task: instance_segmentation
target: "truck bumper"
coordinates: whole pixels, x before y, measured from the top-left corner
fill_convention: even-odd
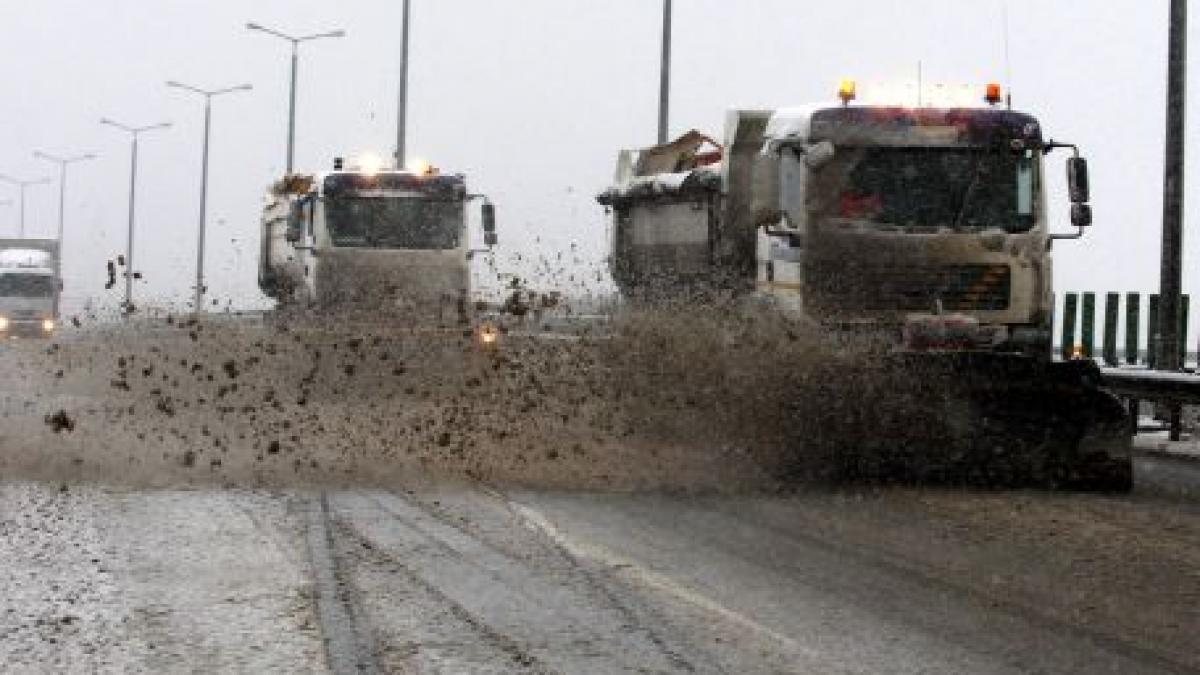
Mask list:
[[[0,338],[6,339],[11,338],[43,338],[53,336],[57,329],[57,322],[49,319],[37,319],[35,320],[10,320],[0,325]]]

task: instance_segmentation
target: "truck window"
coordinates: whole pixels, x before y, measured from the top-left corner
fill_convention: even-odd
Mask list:
[[[41,298],[54,297],[56,282],[52,276],[44,274],[13,273],[11,274],[0,274],[0,297],[14,297]]]
[[[1035,182],[1034,160],[1029,157],[1021,157],[1017,163],[1017,213],[1021,216],[1034,216],[1034,194]]]
[[[983,148],[917,147],[844,148],[839,153],[834,170],[822,172],[818,210],[822,216],[867,221],[883,225],[903,227],[964,227],[973,229],[998,228],[1011,232],[1027,232],[1034,224],[1034,208],[1037,180],[1035,160],[1023,155]]]
[[[463,203],[459,200],[438,200],[415,197],[370,197],[340,196],[327,199],[325,206],[326,221],[334,247],[345,247],[426,250],[452,250],[460,245],[463,223]]]
[[[292,203],[289,212],[287,224],[287,230],[289,239],[293,241],[298,241],[301,237],[303,233],[306,220],[304,201],[299,200]]]

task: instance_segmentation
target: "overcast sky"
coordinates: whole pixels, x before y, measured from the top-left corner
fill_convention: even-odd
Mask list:
[[[138,293],[166,299],[186,298],[194,271],[203,100],[163,85],[170,78],[207,88],[251,82],[255,90],[215,100],[211,167],[209,275],[214,295],[256,303],[257,226],[264,188],[281,173],[285,160],[288,43],[244,28],[251,20],[297,35],[343,27],[349,36],[302,45],[296,168],[325,169],[334,157],[374,150],[389,156],[394,146],[401,7],[399,0],[155,0],[1,0],[0,5],[0,172],[34,178],[57,170],[31,157],[35,149],[57,154],[96,152],[98,160],[72,168],[68,189],[66,275],[70,295],[115,300],[103,290],[105,260],[124,249],[129,159],[128,136],[97,123],[105,115],[135,126],[169,120],[174,128],[144,136],[140,164],[137,250],[146,278]],[[652,143],[655,134],[661,1],[646,0],[414,0],[409,152],[467,176],[472,189],[489,194],[498,205],[504,255],[552,255],[575,244],[583,255],[598,260],[605,246],[606,219],[592,197],[611,179],[616,149]],[[1096,225],[1085,240],[1058,244],[1056,262],[1059,290],[1153,290],[1159,267],[1167,0],[1008,0],[1014,105],[1040,117],[1049,136],[1080,144],[1092,163]],[[741,106],[777,107],[831,99],[838,79],[850,76],[866,81],[913,81],[920,61],[927,81],[980,84],[1005,78],[1001,0],[845,0],[823,3],[770,0],[677,0],[672,132],[694,127],[719,135],[725,109]],[[56,220],[56,186],[30,188],[27,221],[30,234],[53,234]],[[1065,230],[1062,155],[1050,156],[1053,216]],[[17,226],[16,191],[0,184],[0,231]],[[1188,264],[1184,288],[1200,293],[1200,272]],[[1186,263],[1200,255],[1200,237],[1187,236]],[[1193,169],[1187,184],[1190,197],[1200,173]],[[1190,110],[1200,94],[1193,77]]]

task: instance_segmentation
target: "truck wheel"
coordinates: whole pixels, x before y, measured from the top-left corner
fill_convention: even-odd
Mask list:
[[[1087,492],[1116,493],[1128,493],[1132,491],[1134,486],[1134,473],[1132,460],[1128,458],[1121,459],[1103,458],[1087,463],[1072,472],[1072,478],[1065,486],[1070,489]]]

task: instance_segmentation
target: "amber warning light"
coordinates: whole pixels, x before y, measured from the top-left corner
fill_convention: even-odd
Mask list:
[[[838,95],[842,102],[846,105],[857,98],[857,86],[855,80],[842,80],[839,86]]]
[[[1003,98],[1001,85],[997,83],[991,83],[987,85],[985,99],[990,105],[997,105],[1002,102]]]

